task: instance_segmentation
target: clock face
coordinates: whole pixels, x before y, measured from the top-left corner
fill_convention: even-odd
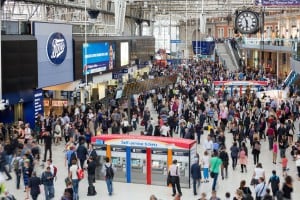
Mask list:
[[[258,17],[256,13],[251,11],[241,11],[237,16],[235,21],[235,25],[238,31],[243,34],[250,34],[255,33],[258,31],[259,23]]]

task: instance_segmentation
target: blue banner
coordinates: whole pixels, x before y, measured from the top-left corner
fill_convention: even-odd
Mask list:
[[[35,89],[34,96],[33,106],[34,108],[34,118],[36,119],[38,116],[38,114],[42,114],[43,116],[44,112],[43,97],[43,90],[41,89],[37,89],[36,91]]]
[[[111,44],[107,42],[104,42],[100,43],[91,43],[83,44],[83,74],[85,75],[86,73],[89,74],[106,71],[107,70],[112,70],[114,66],[115,54],[115,48],[114,44]]]
[[[300,0],[256,0],[255,3],[256,5],[271,6],[289,6],[300,5]]]
[[[212,55],[214,52],[215,46],[215,42],[213,41],[192,41],[193,50],[194,54],[208,55]]]

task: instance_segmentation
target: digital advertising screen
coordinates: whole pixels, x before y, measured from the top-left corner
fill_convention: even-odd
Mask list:
[[[129,64],[129,47],[128,42],[121,42],[120,45],[120,53],[121,57],[120,55],[121,63],[120,61],[121,65],[119,66],[123,67],[121,66],[125,66]]]
[[[91,43],[83,44],[83,74],[91,74],[104,71],[111,70],[114,68],[115,62],[115,46],[113,43],[105,42],[99,42],[95,43]]]

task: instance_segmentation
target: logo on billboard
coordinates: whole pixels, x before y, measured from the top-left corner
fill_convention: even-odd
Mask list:
[[[51,63],[58,65],[64,62],[65,59],[67,54],[67,43],[65,38],[63,34],[58,32],[54,32],[56,33],[53,33],[49,36],[47,44],[47,55]]]

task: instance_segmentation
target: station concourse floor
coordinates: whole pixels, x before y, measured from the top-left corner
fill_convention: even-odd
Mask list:
[[[97,192],[97,196],[87,196],[88,183],[87,182],[87,175],[79,184],[79,198],[82,200],[88,199],[93,200],[148,200],[153,193],[159,200],[171,200],[175,198],[171,196],[173,188],[165,186],[159,186],[140,184],[113,182],[113,195],[109,197],[107,190],[106,183],[103,181],[96,181],[95,186]],[[230,191],[232,199],[239,184],[242,179],[245,179],[249,187],[251,178],[253,174],[254,166],[251,152],[249,156],[247,168],[248,173],[241,173],[239,163],[235,171],[232,170],[231,164],[231,160],[230,158],[228,177],[227,179],[222,180],[221,176],[218,177],[217,192],[217,196],[221,198],[221,200],[225,199],[225,193]],[[64,165],[64,161],[63,144],[57,146],[53,145],[53,164],[58,167],[57,178],[55,182],[55,196],[54,200],[59,200],[61,197],[65,188],[64,180],[67,176],[67,169]],[[281,183],[284,182],[281,171],[281,165],[279,162],[279,155],[278,157],[277,164],[272,164],[272,153],[268,149],[268,143],[262,140],[262,152],[260,156],[260,160],[266,172],[266,179],[268,180],[273,169],[275,169],[280,177]],[[286,152],[288,160],[288,168],[290,169],[287,173],[292,176],[294,180],[293,184],[294,188],[294,192],[292,194],[293,200],[300,200],[300,181],[297,180],[297,170],[294,162],[291,157],[289,148]],[[192,189],[192,184],[190,189],[186,188],[182,188],[183,195],[181,199],[186,200],[194,200],[200,198],[200,194],[204,191],[207,195],[207,199],[209,199],[211,195],[212,180],[208,183],[201,183],[197,196],[194,196]],[[14,173],[10,173],[13,175],[13,179],[5,182],[6,187],[9,191],[9,192],[14,194],[17,200],[25,199],[23,180],[21,177],[21,189],[16,190]],[[203,154],[202,142],[204,141],[207,135],[207,130],[201,137],[201,144],[197,146],[197,151],[200,155],[200,160]],[[228,150],[232,143],[232,135],[226,131],[226,144]],[[149,101],[147,103],[151,111],[151,115],[155,121],[157,119],[157,115]],[[38,199],[43,200],[45,199],[43,185],[41,188],[41,193]],[[295,122],[296,133],[298,133],[299,121]],[[139,126],[136,132],[130,134],[138,134],[143,128]],[[42,168],[38,167],[37,173],[41,173]],[[252,194],[254,194],[253,188],[251,185]],[[247,144],[249,150],[249,141]],[[42,152],[44,147],[41,146]],[[175,134],[175,138],[179,136]]]

